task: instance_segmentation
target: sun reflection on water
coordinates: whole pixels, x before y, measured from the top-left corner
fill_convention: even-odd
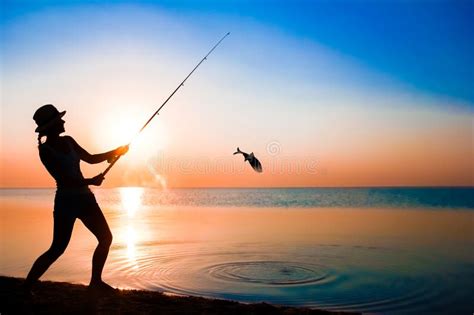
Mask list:
[[[120,190],[121,202],[123,211],[127,214],[126,219],[126,228],[123,233],[124,242],[126,245],[126,255],[130,262],[136,268],[138,267],[136,261],[137,253],[138,233],[139,229],[136,229],[134,224],[135,216],[142,206],[143,188],[139,187],[121,187]]]
[[[127,213],[129,217],[134,217],[135,213],[139,210],[142,205],[143,188],[139,187],[121,187],[120,190],[121,201],[123,210]]]
[[[137,234],[134,227],[131,224],[127,229],[126,235],[127,251],[127,256],[131,263],[133,263],[134,267],[136,268],[138,267],[136,261],[137,254],[136,249],[137,238]]]

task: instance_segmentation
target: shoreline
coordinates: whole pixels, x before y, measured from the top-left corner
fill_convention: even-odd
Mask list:
[[[266,303],[258,303],[246,304],[234,301],[190,296],[177,296],[164,294],[160,292],[139,290],[119,290],[114,294],[94,294],[84,285],[63,282],[41,281],[35,284],[32,298],[22,294],[21,285],[25,279],[0,276],[0,314],[43,314],[50,313],[97,314],[106,313],[110,314],[119,313],[146,314],[158,313],[169,314],[358,314],[346,312],[336,312],[300,307],[292,307],[273,305]]]

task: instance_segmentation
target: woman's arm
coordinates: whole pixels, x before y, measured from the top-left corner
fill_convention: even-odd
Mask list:
[[[128,146],[121,146],[114,150],[109,151],[104,153],[96,154],[90,154],[84,149],[71,137],[67,136],[68,140],[72,143],[81,160],[82,160],[90,164],[95,164],[100,163],[106,160],[111,160],[116,156],[125,154],[128,150]]]

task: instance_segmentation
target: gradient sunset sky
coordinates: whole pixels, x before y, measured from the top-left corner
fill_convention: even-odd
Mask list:
[[[41,105],[51,103],[66,111],[66,132],[91,153],[98,153],[126,143],[213,45],[227,32],[232,32],[178,92],[107,176],[104,186],[233,187],[346,186],[474,186],[473,148],[474,90],[474,2],[470,1],[98,1],[2,1],[0,27],[1,79],[1,98],[0,187],[54,187],[54,182],[39,161],[33,113]],[[260,157],[265,171],[261,174],[255,173],[241,156],[232,156],[237,146]],[[90,177],[105,169],[106,163],[94,166],[82,165],[84,176]]]

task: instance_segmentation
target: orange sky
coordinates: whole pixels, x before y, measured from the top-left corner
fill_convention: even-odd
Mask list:
[[[200,152],[195,155],[178,155],[179,151],[166,147],[157,154],[141,161],[133,151],[141,148],[132,148],[130,154],[119,161],[107,177],[105,186],[131,186],[138,185],[162,187],[269,187],[302,186],[382,186],[419,185],[423,186],[464,185],[473,185],[472,147],[468,129],[463,130],[462,125],[448,130],[437,128],[430,133],[407,137],[392,138],[385,135],[385,142],[373,143],[362,143],[359,147],[351,142],[340,144],[330,150],[324,151],[317,151],[317,142],[307,148],[314,151],[313,155],[293,155],[285,149],[285,143],[275,142],[269,143],[278,150],[274,156],[270,146],[255,152],[262,162],[264,170],[262,174],[255,173],[241,156],[232,156],[233,150],[230,146],[226,152],[211,151],[207,154]],[[27,155],[8,158],[2,155],[2,187],[54,187],[54,182],[47,173],[38,158],[34,141],[30,141],[31,147],[26,149]],[[84,163],[82,166],[85,176],[91,176],[103,170],[107,163],[91,166]]]

